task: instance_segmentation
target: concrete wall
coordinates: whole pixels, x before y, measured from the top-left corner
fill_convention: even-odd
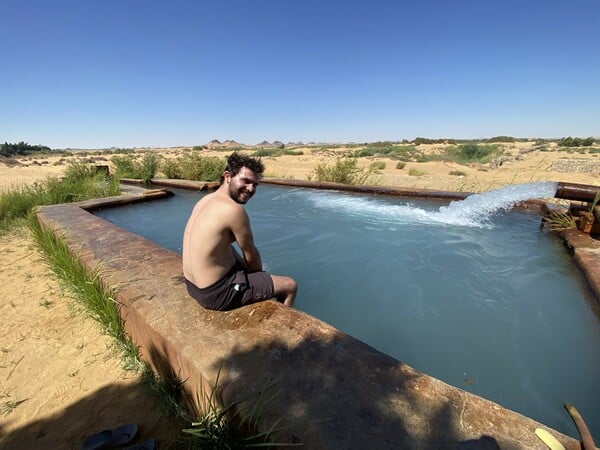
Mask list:
[[[421,373],[319,320],[297,310],[269,301],[226,312],[207,311],[188,296],[182,280],[180,256],[136,235],[123,230],[86,211],[97,206],[94,201],[80,205],[73,204],[41,207],[37,215],[39,222],[64,238],[75,256],[81,259],[89,270],[100,270],[102,283],[116,290],[127,332],[140,347],[141,355],[161,374],[175,376],[182,380],[191,405],[216,383],[218,377],[224,402],[259,394],[269,385],[267,392],[275,395],[262,415],[261,428],[266,429],[279,421],[286,427],[278,437],[283,442],[303,442],[306,449],[429,449],[490,448],[513,449],[547,449],[533,433],[538,426],[547,429],[568,449],[580,449],[578,442],[517,413]]]

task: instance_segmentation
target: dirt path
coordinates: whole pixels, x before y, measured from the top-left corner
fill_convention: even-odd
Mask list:
[[[34,248],[27,230],[22,229],[3,237],[0,246],[0,286],[4,286],[0,312],[2,318],[0,356],[0,448],[17,449],[49,448],[56,449],[79,449],[84,437],[92,432],[131,422],[139,424],[141,437],[155,437],[164,445],[173,440],[181,425],[161,417],[157,407],[144,390],[135,372],[122,370],[120,358],[109,337],[103,335],[97,323],[73,309],[74,300],[59,285]]]

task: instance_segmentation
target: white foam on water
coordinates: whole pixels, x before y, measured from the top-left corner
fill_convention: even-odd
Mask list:
[[[493,226],[490,219],[493,215],[509,209],[519,202],[530,199],[554,197],[557,187],[557,182],[532,182],[522,184],[510,185],[480,194],[474,194],[461,201],[453,201],[449,205],[441,207],[437,210],[428,210],[408,204],[391,204],[375,197],[341,195],[337,193],[321,193],[317,195],[311,194],[310,198],[316,208],[337,211],[346,215],[365,219],[372,223],[386,224],[436,224],[485,228],[489,228]]]

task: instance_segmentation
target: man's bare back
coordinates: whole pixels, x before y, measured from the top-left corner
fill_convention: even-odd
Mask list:
[[[183,272],[190,294],[203,305],[199,297],[215,304],[211,309],[220,308],[221,298],[235,303],[237,294],[230,289],[243,293],[241,305],[274,297],[288,306],[292,306],[297,290],[296,282],[290,277],[272,275],[262,272],[262,260],[259,252],[255,245],[249,218],[243,206],[255,194],[264,166],[257,160],[234,153],[229,157],[227,168],[223,174],[221,186],[215,192],[204,197],[195,205],[184,231],[183,246]],[[236,252],[232,245],[235,241],[241,250],[241,255]]]
[[[207,287],[220,279],[232,268],[236,261],[231,244],[236,240],[232,230],[232,224],[249,223],[247,215],[243,207],[235,202],[222,192],[217,191],[206,196],[196,204],[189,219],[184,232],[183,245],[184,258],[183,263],[183,271],[186,278],[200,288]]]

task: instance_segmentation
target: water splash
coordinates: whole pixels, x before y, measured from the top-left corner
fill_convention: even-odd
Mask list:
[[[529,183],[510,185],[480,194],[474,194],[461,201],[455,201],[444,207],[440,207],[439,213],[450,219],[473,221],[476,223],[484,224],[488,221],[490,217],[499,212],[508,210],[518,203],[530,199],[549,198],[554,197],[558,186],[557,182],[531,182]]]
[[[435,210],[409,204],[393,204],[379,198],[371,197],[362,197],[350,195],[344,196],[332,193],[323,193],[311,196],[311,200],[317,208],[331,210],[342,213],[348,216],[363,219],[370,223],[380,225],[421,224],[433,224],[488,228],[493,226],[490,219],[493,215],[511,208],[519,202],[530,199],[554,197],[558,184],[554,182],[532,182],[522,184],[510,185],[480,194],[474,194],[461,201],[454,201],[447,205]]]

